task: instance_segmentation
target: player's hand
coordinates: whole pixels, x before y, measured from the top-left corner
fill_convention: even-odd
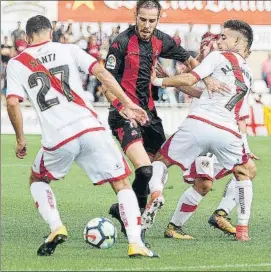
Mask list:
[[[22,159],[27,155],[26,148],[26,141],[24,138],[23,140],[17,141],[16,144],[15,149],[15,153],[17,158]]]
[[[170,76],[168,72],[164,66],[163,66],[158,62],[157,62],[155,71],[156,73],[156,77],[161,78],[168,77]]]
[[[205,77],[204,81],[206,85],[209,92],[218,92],[224,95],[226,93],[230,93],[231,91],[231,90],[228,86],[228,85],[218,80],[214,79],[210,77],[206,78]]]
[[[254,154],[252,153],[249,154],[249,155],[251,159],[256,160],[260,160],[260,158]]]
[[[120,113],[125,119],[134,120],[135,120],[141,124],[141,125],[145,125],[149,120],[148,116],[145,110],[144,110],[140,107],[137,105],[133,103],[128,103],[130,104],[125,105],[124,109],[120,111]]]

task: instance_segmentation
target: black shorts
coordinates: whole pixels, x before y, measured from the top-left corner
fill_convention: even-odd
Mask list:
[[[133,142],[142,141],[145,149],[147,153],[151,155],[155,155],[165,141],[166,139],[161,119],[157,116],[156,111],[151,113],[151,121],[149,125],[143,126],[138,125],[136,129],[131,122],[125,119],[119,114],[117,110],[110,110],[109,115],[108,122],[113,134],[117,139],[120,143],[125,153],[127,149]]]

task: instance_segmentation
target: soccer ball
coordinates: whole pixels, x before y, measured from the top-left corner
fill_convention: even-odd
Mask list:
[[[89,221],[85,227],[84,232],[84,239],[85,241],[89,246],[98,248],[103,249],[109,248],[113,246],[116,241],[117,235],[117,231],[115,227],[109,219],[101,217],[97,218],[95,218]]]

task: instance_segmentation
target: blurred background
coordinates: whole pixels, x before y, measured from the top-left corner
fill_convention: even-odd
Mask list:
[[[1,1],[1,124],[2,134],[9,134],[13,132],[5,106],[5,90],[6,86],[5,71],[9,59],[23,51],[27,46],[25,31],[25,25],[28,18],[38,14],[48,17],[52,23],[53,29],[53,41],[63,43],[75,43],[88,53],[96,58],[103,64],[107,55],[109,46],[117,35],[126,29],[129,25],[134,23],[134,8],[137,1]],[[249,23],[254,31],[254,41],[251,54],[248,60],[254,76],[253,88],[249,98],[250,110],[250,117],[247,122],[249,135],[271,136],[271,1],[215,1],[160,1],[163,7],[162,16],[158,28],[172,36],[175,40],[195,57],[198,55],[202,35],[208,32],[219,34],[221,30],[221,24],[228,19],[240,19]],[[167,134],[172,134],[187,115],[191,101],[191,97],[175,91],[174,88],[162,89],[153,88],[153,95],[155,99],[159,116],[163,119],[163,123]],[[81,79],[88,99],[93,102],[97,111],[100,115],[103,122],[107,125],[108,104],[100,89],[100,84],[93,76],[83,75]],[[39,134],[40,130],[35,113],[27,101],[23,104],[24,126],[26,134]],[[165,66],[170,73],[182,73],[183,65],[175,61],[160,59],[159,61]]]

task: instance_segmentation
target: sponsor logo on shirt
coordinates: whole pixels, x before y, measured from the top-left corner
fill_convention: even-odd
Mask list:
[[[106,63],[106,67],[107,69],[111,69],[111,70],[115,69],[116,65],[116,57],[112,54],[110,55],[109,56]]]

